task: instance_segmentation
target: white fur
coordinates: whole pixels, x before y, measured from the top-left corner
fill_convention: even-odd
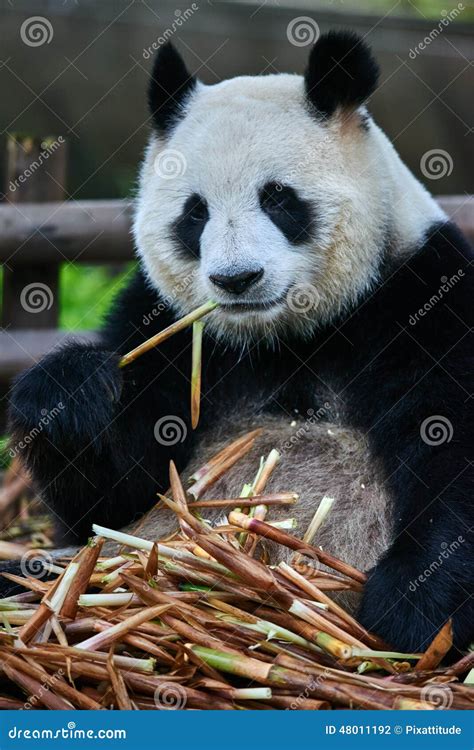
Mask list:
[[[283,296],[284,302],[263,312],[229,313],[220,308],[210,316],[215,332],[248,337],[254,330],[260,335],[286,327],[308,333],[317,324],[331,320],[372,286],[377,277],[382,251],[388,247],[393,254],[402,254],[419,243],[430,224],[445,217],[433,199],[403,164],[387,138],[370,119],[368,133],[359,126],[363,108],[357,112],[339,112],[324,125],[306,107],[302,77],[295,75],[280,74],[261,77],[240,77],[212,86],[198,85],[186,109],[186,114],[166,142],[152,135],[143,165],[135,223],[136,243],[151,281],[167,296],[182,314],[211,298],[228,303],[228,294],[215,288],[208,275],[264,267],[263,279],[240,298],[241,302],[269,302]],[[294,247],[259,208],[258,191],[268,180],[288,184],[313,205],[317,223],[316,241]],[[170,238],[170,226],[181,213],[186,198],[196,191],[208,201],[210,217],[201,238],[201,261],[182,259]],[[155,172],[156,159],[168,148],[181,154],[185,170],[173,179],[165,179]],[[317,303],[303,314],[289,308],[285,294],[309,284],[316,289]],[[182,291],[181,280],[191,276],[192,280]]]

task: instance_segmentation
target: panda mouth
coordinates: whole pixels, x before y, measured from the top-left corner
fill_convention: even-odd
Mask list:
[[[229,313],[265,312],[284,303],[287,294],[286,290],[284,293],[275,299],[258,302],[253,302],[245,301],[247,302],[220,303],[220,308]]]

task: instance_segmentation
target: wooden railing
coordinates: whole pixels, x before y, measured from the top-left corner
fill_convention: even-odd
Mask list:
[[[57,270],[62,262],[95,263],[110,264],[133,259],[133,243],[131,233],[132,207],[130,203],[116,200],[95,201],[32,203],[11,204],[6,202],[0,204],[0,262],[9,269],[9,275],[4,281],[4,300],[0,338],[0,378],[4,380],[33,363],[66,335],[49,324],[48,320],[56,320],[60,303],[58,291],[48,301],[47,317],[26,311],[17,303],[21,292],[28,284],[34,284]],[[439,199],[440,205],[459,226],[470,240],[474,243],[474,196],[447,196]],[[91,332],[79,332],[74,335],[91,337]],[[9,293],[8,286],[13,280],[15,289]]]

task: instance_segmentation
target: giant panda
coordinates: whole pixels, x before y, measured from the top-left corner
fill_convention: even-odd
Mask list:
[[[299,492],[300,504],[291,510],[303,534],[324,494],[336,500],[314,543],[369,573],[357,613],[363,624],[400,649],[423,649],[447,618],[453,618],[456,646],[465,647],[474,636],[473,549],[474,432],[472,387],[473,255],[464,237],[404,164],[365,106],[377,86],[378,67],[365,43],[350,32],[329,32],[312,47],[304,76],[287,74],[238,77],[208,86],[191,75],[173,45],[159,48],[147,92],[152,130],[140,175],[134,223],[139,269],[117,300],[95,344],[70,341],[16,379],[10,398],[10,427],[14,445],[31,432],[43,412],[63,405],[22,454],[44,501],[58,521],[57,544],[84,542],[93,522],[117,528],[137,520],[166,488],[170,458],[186,476],[228,441],[257,426],[264,428],[255,448],[213,490],[215,496],[236,496],[256,472],[259,457],[275,447],[283,456],[268,488]],[[190,426],[189,399],[191,332],[183,331],[122,370],[117,366],[120,356],[210,298],[220,304],[208,317],[204,330],[201,423],[195,432]],[[175,522],[163,509],[149,517],[139,533],[153,539],[171,532]],[[173,423],[180,431],[178,441],[159,433]]]

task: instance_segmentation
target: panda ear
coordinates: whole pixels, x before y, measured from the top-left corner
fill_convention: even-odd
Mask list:
[[[167,134],[183,114],[184,106],[195,87],[197,82],[196,78],[189,73],[181,56],[172,44],[168,42],[159,48],[154,59],[152,72],[148,90],[148,103],[155,127],[160,134]]]
[[[342,32],[332,31],[320,37],[311,51],[304,79],[307,99],[319,114],[325,117],[330,117],[338,107],[345,108],[355,108],[363,103],[374,91],[378,82],[379,68],[368,47],[359,36],[351,32]]]

